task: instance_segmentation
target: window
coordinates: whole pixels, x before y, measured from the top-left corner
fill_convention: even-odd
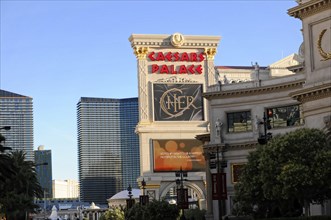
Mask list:
[[[250,111],[247,111],[243,112],[239,112],[227,113],[227,117],[228,131],[230,133],[237,132],[241,132],[252,131],[252,128],[251,115]]]
[[[270,119],[270,125],[272,128],[285,127],[299,125],[303,123],[300,120],[300,106],[298,105],[290,105],[292,106],[287,106],[271,108],[267,108],[267,117],[269,121]]]
[[[238,164],[231,164],[231,182],[233,183],[237,183],[244,167],[245,163],[240,163]]]

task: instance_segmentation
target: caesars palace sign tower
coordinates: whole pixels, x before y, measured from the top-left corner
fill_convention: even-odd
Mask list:
[[[176,180],[175,172],[180,170],[187,171],[187,176],[183,182],[184,187],[188,189],[188,195],[193,201],[200,202],[203,207],[206,196],[205,186],[206,182],[205,173],[206,166],[203,154],[203,143],[197,140],[195,136],[208,132],[209,119],[207,109],[207,102],[202,98],[202,93],[206,91],[208,86],[216,84],[216,80],[214,64],[214,57],[220,40],[219,36],[193,36],[176,33],[172,35],[154,35],[132,34],[129,39],[137,59],[139,110],[139,122],[135,130],[139,136],[140,152],[140,176],[137,181],[141,184],[142,179],[146,182],[145,193],[152,199],[170,198],[175,194]]]

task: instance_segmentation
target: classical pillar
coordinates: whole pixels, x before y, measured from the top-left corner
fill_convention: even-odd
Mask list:
[[[138,79],[138,83],[139,111],[139,118],[140,123],[149,123],[150,121],[149,114],[148,85],[148,70],[146,56],[148,52],[148,47],[133,47],[135,56],[136,54],[137,60]]]
[[[217,51],[217,49],[215,48],[205,48],[205,52],[207,60],[207,76],[206,83],[207,81],[207,86],[215,85],[218,80],[218,76],[215,75],[214,57],[216,55]]]
[[[206,163],[206,182],[207,200],[207,211],[205,216],[206,218],[206,220],[213,220],[213,208],[212,191],[212,179],[209,165],[210,161],[210,155],[208,150],[206,149],[204,149],[204,155]]]

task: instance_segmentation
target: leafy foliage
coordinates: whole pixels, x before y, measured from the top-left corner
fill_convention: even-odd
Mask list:
[[[114,207],[116,208],[111,208],[102,215],[99,219],[102,220],[122,220],[126,219],[124,217],[124,209],[121,207]]]
[[[185,216],[187,220],[205,220],[205,218],[206,210],[201,210],[198,208],[194,209],[185,210]]]
[[[7,219],[23,219],[26,213],[33,212],[37,207],[34,203],[34,197],[42,197],[42,189],[38,181],[35,170],[35,166],[33,162],[25,160],[25,153],[22,151],[14,151],[9,154],[1,154],[1,159],[6,158],[5,165],[0,167],[0,176],[3,177],[6,175],[5,178],[0,178],[0,212],[6,213]]]
[[[326,138],[326,134],[317,129],[310,129],[304,128],[274,138],[266,145],[260,146],[253,152],[249,155],[247,164],[243,170],[240,181],[235,187],[236,197],[235,214],[239,214],[246,215],[253,214],[261,217],[266,216],[297,216],[301,214],[302,207],[311,202],[321,202],[327,199],[331,198],[331,147]]]
[[[133,207],[126,211],[125,215],[125,219],[128,220],[161,220],[159,219],[168,220],[172,220],[176,219],[179,215],[179,211],[177,207],[177,206],[169,204],[167,201],[159,201],[155,200],[153,201],[148,203],[147,205],[143,206],[139,204],[135,204]]]

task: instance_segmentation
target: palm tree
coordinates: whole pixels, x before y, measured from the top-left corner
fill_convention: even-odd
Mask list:
[[[1,143],[5,141],[5,137],[1,134],[0,135],[0,198],[3,198],[5,191],[5,180],[9,178],[13,174],[13,170],[11,168],[11,160],[7,153],[6,155],[5,152],[4,154],[5,149],[3,145]],[[1,202],[0,204],[0,209],[1,207]]]
[[[1,195],[0,200],[1,207],[0,208],[0,212],[5,212],[7,219],[24,219],[29,212],[33,212],[37,207],[34,203],[34,197],[42,198],[42,189],[38,181],[37,176],[35,170],[35,164],[31,161],[27,161],[25,158],[25,153],[22,151],[14,151],[7,155],[10,159],[10,169],[13,171],[9,177],[4,179],[6,180],[1,184],[3,188],[3,195]]]

